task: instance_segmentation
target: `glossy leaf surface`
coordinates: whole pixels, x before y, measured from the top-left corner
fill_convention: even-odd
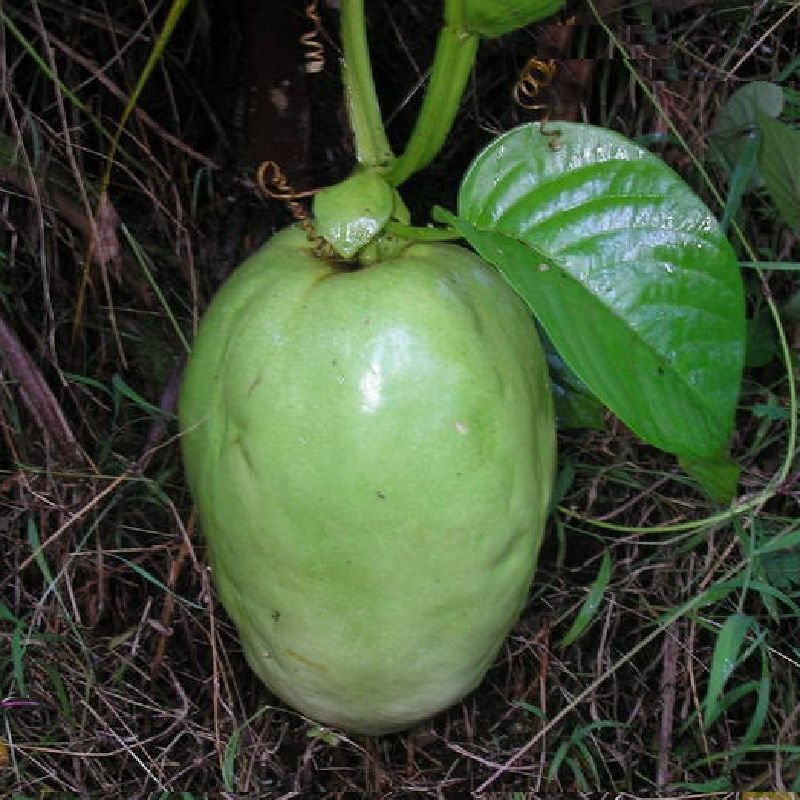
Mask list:
[[[745,326],[742,285],[735,256],[712,214],[686,184],[657,157],[616,133],[581,124],[553,123],[545,134],[537,124],[519,127],[498,138],[477,157],[465,176],[459,195],[459,217],[443,214],[487,261],[495,265],[530,307],[563,359],[599,398],[643,439],[669,452],[694,459],[717,455],[726,449],[732,429],[744,355]]]

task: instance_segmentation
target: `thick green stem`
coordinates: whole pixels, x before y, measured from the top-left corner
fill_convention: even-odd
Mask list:
[[[341,37],[343,52],[343,76],[350,122],[354,134],[357,159],[362,165],[370,167],[386,165],[392,160],[392,153],[384,129],[370,63],[365,20],[364,0],[341,0]]]
[[[465,0],[445,0],[444,5],[444,22],[445,26],[458,30],[465,28]]]
[[[476,55],[479,36],[465,32],[462,28],[448,25],[440,32],[429,82],[420,112],[405,150],[390,167],[386,174],[387,179],[397,187],[413,174],[427,166],[442,148],[456,116]]]
[[[417,242],[430,242],[453,241],[463,238],[459,232],[452,228],[418,227],[405,224],[390,220],[385,226],[384,230],[388,233],[407,240]]]

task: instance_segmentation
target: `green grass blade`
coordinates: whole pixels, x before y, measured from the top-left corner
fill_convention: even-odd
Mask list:
[[[16,688],[16,693],[19,697],[26,698],[29,696],[25,677],[24,660],[25,650],[22,640],[23,633],[21,627],[16,628],[11,637],[11,652],[12,674]]]
[[[11,622],[16,624],[20,621],[13,614],[10,610],[4,603],[0,602],[0,621],[6,621]]]
[[[112,378],[112,392],[116,398],[123,396],[132,402],[141,410],[151,416],[160,417],[172,417],[173,415],[150,403],[124,382],[120,376],[116,374]],[[118,402],[115,401],[115,405],[118,409]]]
[[[226,744],[221,767],[224,791],[231,792],[235,792],[235,781],[234,779],[236,759],[238,755],[242,731],[266,713],[267,711],[272,710],[273,706],[265,705],[245,720],[246,721],[232,733]]]
[[[161,590],[171,595],[184,604],[194,609],[203,610],[204,606],[191,601],[174,592],[149,572],[138,564],[117,554],[110,554],[111,556],[124,563],[131,569],[147,581],[157,587]]]
[[[85,113],[90,114],[89,108],[61,81],[56,76],[34,46],[23,34],[15,24],[4,12],[0,11],[0,17],[5,27],[25,50],[32,59],[40,71],[52,82],[58,86],[60,92],[78,109]]]
[[[730,791],[732,784],[730,778],[723,776],[704,782],[681,782],[674,784],[675,788],[685,789],[695,794],[698,794],[704,797],[708,795],[718,793]]]
[[[599,771],[594,758],[589,748],[585,742],[581,740],[575,741],[575,747],[581,755],[583,762],[590,770],[595,780],[595,784],[599,784],[600,779]]]
[[[742,645],[748,632],[755,621],[750,616],[736,613],[732,615],[727,619],[718,633],[714,649],[710,674],[704,705],[704,725],[706,729],[718,718],[721,709],[719,705],[725,685],[736,667]]]
[[[235,792],[235,765],[238,754],[241,735],[239,728],[232,733],[227,742],[225,747],[221,769],[223,786],[226,792]]]
[[[762,663],[761,676],[757,683],[756,696],[756,705],[745,733],[741,744],[746,747],[754,744],[760,735],[765,723],[769,709],[771,678],[768,656],[765,648],[761,647],[761,659]]]
[[[80,384],[85,385],[103,392],[109,395],[112,393],[107,386],[101,382],[92,378],[75,373],[69,372],[64,372],[64,377],[68,380]]]
[[[755,549],[753,555],[760,556],[770,553],[786,549],[792,548],[800,544],[800,527],[788,532],[777,535],[771,538],[762,545]]]
[[[598,720],[580,727],[575,730],[570,738],[574,743],[584,738],[589,734],[601,729],[616,728],[628,728],[629,724],[610,720]]]
[[[138,104],[139,98],[152,72],[158,64],[180,18],[189,0],[172,0],[165,22],[155,41],[153,48],[139,76],[137,83],[126,104],[105,155],[105,167],[101,180],[98,195],[101,200],[107,193],[121,137],[128,120]],[[90,261],[85,259],[73,319],[73,336],[81,324]]]
[[[45,670],[52,685],[57,700],[60,713],[63,719],[70,725],[73,723],[74,717],[73,709],[68,697],[64,683],[60,675],[53,665],[45,664]]]
[[[611,555],[606,549],[604,553],[600,568],[586,598],[570,628],[560,642],[562,648],[568,646],[579,638],[584,632],[596,615],[603,595],[610,580],[612,569]]]
[[[562,742],[556,750],[551,760],[547,775],[547,781],[550,782],[555,780],[562,764],[567,756],[571,742],[568,740]]]
[[[760,581],[751,580],[747,584],[748,589],[759,593],[762,597],[762,601],[765,601],[766,597],[776,599],[788,607],[793,613],[793,617],[800,617],[800,606],[791,599],[786,593],[775,587],[767,583]]]
[[[179,325],[175,316],[165,297],[161,288],[156,281],[152,273],[148,258],[135,238],[124,223],[120,223],[120,228],[144,273],[150,285],[157,297],[161,305],[168,317],[172,326],[181,342],[186,352],[190,352],[190,345]]]
[[[792,262],[788,261],[784,262],[758,261],[743,261],[738,263],[741,268],[766,270],[775,271],[800,271],[800,262]]]
[[[27,523],[27,537],[36,563],[48,586],[53,584],[53,577],[48,564],[45,558],[41,545],[41,541],[36,523],[31,516]]]
[[[572,757],[567,757],[564,762],[569,768],[572,773],[576,787],[582,792],[589,792],[590,788],[579,762]]]
[[[519,702],[515,704],[521,708],[527,711],[542,720],[547,721],[547,716],[541,709],[534,705],[524,702]]]

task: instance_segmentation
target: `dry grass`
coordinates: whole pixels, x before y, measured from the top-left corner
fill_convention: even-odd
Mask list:
[[[191,7],[121,140],[107,196],[98,194],[108,141],[164,16],[157,3],[131,4],[112,18],[104,3],[38,0],[4,6],[0,159],[0,335],[3,380],[0,397],[0,695],[0,790],[22,797],[466,797],[471,792],[566,792],[605,789],[633,796],[700,794],[732,788],[800,789],[799,617],[769,587],[797,600],[797,553],[753,561],[753,542],[795,527],[800,490],[796,468],[768,501],[741,518],[665,535],[652,528],[701,520],[713,511],[667,457],[640,444],[613,419],[606,430],[561,434],[561,508],[554,514],[529,605],[483,685],[460,705],[410,733],[374,739],[352,738],[316,727],[273,699],[245,666],[237,639],[208,582],[202,537],[183,481],[173,412],[182,359],[199,314],[221,279],[264,234],[287,221],[287,211],[257,196],[249,173],[236,164],[237,139],[230,99],[231,26],[203,2]],[[741,79],[776,76],[797,52],[798,21],[789,4],[760,4],[736,13],[712,6],[676,12],[675,4],[654,2],[656,29],[671,26],[676,66],[705,77],[679,83],[658,82],[638,59],[639,74],[696,154],[703,157],[714,111]],[[509,99],[515,75],[534,47],[534,32],[524,31],[485,47],[458,131],[428,181],[409,184],[411,206],[420,209],[452,198],[452,178],[491,132],[527,118]],[[579,115],[637,136],[666,129],[621,61],[611,59],[603,31],[589,26],[575,36],[570,56],[599,57],[590,84],[567,86]],[[763,490],[786,454],[786,420],[752,413],[753,404],[786,406],[782,363],[775,358],[747,375],[734,451],[743,467],[742,494],[753,497]],[[374,8],[382,87],[398,108],[431,44],[410,34],[432,3],[406,0]],[[753,616],[752,652],[735,670],[727,690],[744,687],[713,725],[703,727],[703,703],[718,631],[735,612]],[[340,171],[343,132],[337,128],[335,57],[312,92],[319,119],[310,155],[321,184]],[[744,230],[765,259],[799,261],[797,243],[760,198],[748,198]],[[613,562],[611,579],[581,638],[565,648],[559,643],[580,610],[607,550]],[[764,288],[783,301],[798,288],[790,272],[750,282],[751,306],[760,306]],[[705,193],[682,149],[668,144],[664,154]],[[764,711],[753,749],[741,746],[749,722]],[[769,692],[764,710],[758,700],[765,665]],[[580,518],[639,529],[618,533]],[[406,122],[400,109],[391,134],[400,135]],[[748,579],[726,593],[729,577]],[[628,30],[614,17],[617,36]]]

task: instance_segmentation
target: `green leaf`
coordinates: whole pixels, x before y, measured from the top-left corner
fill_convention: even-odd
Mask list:
[[[317,194],[314,199],[313,208],[317,233],[327,241],[341,257],[349,259],[378,236],[392,214],[395,200],[393,188],[374,171],[361,171],[340,183],[330,187]]]
[[[759,161],[760,172],[767,190],[783,221],[794,230],[800,228],[800,131],[762,114],[757,114],[757,121],[762,137],[762,146]]]
[[[726,197],[721,224],[723,230],[727,230],[741,207],[742,197],[754,181],[754,177],[756,173],[756,164],[761,142],[760,134],[745,137],[743,145],[738,151],[736,160],[730,174],[728,193]]]
[[[709,766],[715,759],[724,758],[729,761],[729,769],[733,768],[752,752],[761,748],[757,745],[753,747],[760,735],[764,725],[769,707],[770,687],[770,675],[767,648],[759,646],[761,658],[761,675],[759,680],[752,680],[737,686],[720,698],[717,708],[716,719],[749,695],[755,695],[755,707],[748,710],[749,721],[745,732],[740,742],[725,752],[704,757],[684,766],[687,773],[700,767]],[[711,723],[706,719],[705,724],[707,729]],[[693,713],[687,722],[695,718]]]
[[[745,364],[747,368],[757,368],[765,366],[772,361],[776,353],[777,345],[774,324],[771,314],[765,309],[761,309],[754,317],[747,320],[747,334]]]
[[[721,710],[719,704],[726,683],[735,669],[741,648],[746,635],[754,621],[751,616],[740,614],[732,614],[726,621],[718,633],[714,649],[710,674],[704,705],[704,725],[707,729],[717,718]]]
[[[733,425],[744,356],[744,300],[740,274],[734,253],[706,206],[664,162],[616,133],[577,123],[553,123],[545,134],[538,124],[521,126],[498,138],[477,157],[461,183],[458,218],[440,210],[439,215],[459,230],[484,259],[495,265],[530,307],[563,359],[596,396],[647,442],[682,457],[715,455],[726,449]]]
[[[539,21],[553,15],[565,5],[565,0],[465,0],[463,25],[467,30],[485,37],[496,37]]]
[[[717,115],[710,136],[711,143],[719,149],[731,168],[741,160],[743,150],[747,148],[749,139],[753,136],[756,128],[756,120],[758,112],[776,119],[784,108],[784,92],[778,84],[762,81],[751,81],[734,92]]]
[[[711,144],[731,172],[731,178],[722,225],[725,230],[735,215],[744,191],[764,184],[756,165],[756,158],[761,145],[761,135],[756,123],[757,114],[761,113],[776,119],[784,108],[785,96],[782,88],[778,84],[762,81],[753,81],[746,84],[733,93],[716,117],[709,139]]]
[[[726,506],[735,498],[740,471],[738,464],[726,453],[720,452],[707,456],[687,456],[679,459],[680,464],[684,471],[698,482],[715,502]]]
[[[612,570],[611,554],[606,550],[603,555],[601,565],[597,575],[589,590],[587,596],[570,628],[560,642],[562,648],[571,644],[581,636],[596,615],[603,595],[608,585]]]
[[[573,372],[559,355],[546,335],[542,335],[542,342],[548,364],[553,392],[557,426],[561,429],[588,428],[605,430],[604,413],[605,409],[603,405],[581,380]]]
[[[701,593],[695,600],[693,604],[695,609],[699,609],[705,606],[718,603],[730,595],[743,587],[745,580],[745,575],[740,575],[730,580],[721,582],[712,585]],[[671,611],[668,611],[656,618],[655,624],[662,625],[667,624],[670,617]]]

